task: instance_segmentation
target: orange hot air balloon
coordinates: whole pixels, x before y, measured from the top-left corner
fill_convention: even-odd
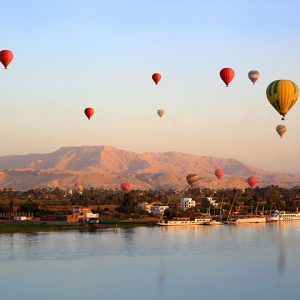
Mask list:
[[[13,52],[9,50],[4,50],[0,51],[0,61],[3,65],[5,68],[6,70],[9,64],[10,64],[14,57]]]
[[[161,79],[161,74],[157,73],[154,73],[152,76],[152,78],[156,85],[158,84]]]
[[[224,174],[224,170],[218,168],[218,169],[215,170],[215,176],[219,179],[221,179],[222,178]]]
[[[121,185],[121,189],[126,192],[129,192],[131,188],[130,183],[126,182],[123,182]]]
[[[199,182],[199,178],[198,174],[188,174],[186,177],[187,183],[192,187],[196,186]]]
[[[233,79],[235,75],[235,71],[231,68],[223,68],[222,70],[221,68],[220,75],[221,79],[223,80],[227,87],[228,87],[230,83]]]
[[[81,185],[81,184],[77,182],[74,186],[74,188],[77,192],[78,191],[82,192],[84,189],[83,185]]]
[[[255,176],[250,176],[249,178],[248,176],[247,182],[250,187],[253,188],[256,186],[257,182],[257,180]]]
[[[90,119],[94,114],[94,109],[89,107],[88,109],[87,107],[84,111],[85,114],[89,120],[90,120]]]

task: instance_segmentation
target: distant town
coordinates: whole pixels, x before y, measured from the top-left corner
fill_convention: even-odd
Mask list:
[[[276,211],[297,212],[300,204],[300,187],[287,189],[276,186],[249,188],[244,190],[236,189],[228,189],[218,190],[197,188],[177,191],[171,190],[133,190],[126,192],[119,190],[110,190],[90,188],[86,190],[81,184],[76,184],[73,189],[47,188],[38,188],[25,191],[17,191],[10,189],[0,190],[0,231],[8,229],[7,225],[18,225],[17,230],[23,224],[25,229],[30,225],[59,226],[80,226],[86,224],[91,220],[100,220],[102,224],[113,225],[152,225],[157,224],[159,220],[192,219],[208,216],[212,217],[217,216],[224,220],[228,220],[238,216],[267,216]]]

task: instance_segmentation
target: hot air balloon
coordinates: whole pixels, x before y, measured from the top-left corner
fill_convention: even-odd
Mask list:
[[[227,87],[228,87],[230,83],[233,79],[235,75],[235,73],[233,69],[231,68],[223,68],[222,70],[221,68],[220,75],[221,79],[223,80]]]
[[[161,79],[161,74],[157,73],[154,73],[152,76],[152,78],[156,85],[158,84]]]
[[[219,179],[221,179],[223,177],[224,173],[224,171],[223,170],[218,168],[218,169],[215,170],[215,176]]]
[[[251,70],[250,72],[249,70],[248,77],[253,84],[254,86],[255,84],[255,82],[259,79],[260,75],[260,73],[259,72],[255,70]]]
[[[282,125],[278,125],[276,128],[276,130],[280,137],[282,138],[286,131],[287,131],[287,127],[286,126],[281,124]]]
[[[247,182],[250,187],[253,188],[256,186],[257,181],[256,177],[252,176],[250,176],[249,178],[248,176]]]
[[[126,182],[123,182],[120,187],[121,187],[121,189],[125,192],[129,192],[131,188],[130,183]]]
[[[4,50],[0,51],[0,61],[3,65],[5,68],[6,70],[9,64],[10,64],[14,57],[13,52],[9,50]]]
[[[88,109],[87,107],[84,111],[85,114],[89,120],[90,120],[90,119],[94,114],[94,109],[89,107]]]
[[[187,183],[192,187],[196,186],[199,182],[199,178],[198,174],[188,174],[186,177]]]
[[[266,92],[267,97],[271,105],[277,110],[280,115],[282,115],[282,120],[284,120],[286,115],[288,112],[298,100],[299,93],[299,89],[297,85],[297,84],[292,81],[288,80],[275,80],[268,85]]]
[[[83,185],[82,185],[78,182],[74,185],[74,189],[79,192],[82,192],[84,189]]]
[[[158,116],[161,118],[165,113],[165,111],[161,109],[160,108],[157,112]]]

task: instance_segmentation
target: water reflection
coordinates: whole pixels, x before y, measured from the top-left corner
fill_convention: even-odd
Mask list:
[[[60,299],[63,294],[65,300],[84,299],[95,300],[100,298],[119,299],[144,299],[199,299],[199,295],[208,299],[220,299],[229,294],[231,300],[270,299],[274,300],[289,299],[298,299],[293,296],[300,292],[300,288],[297,282],[299,265],[298,260],[298,252],[300,248],[300,223],[275,224],[263,224],[222,226],[206,226],[161,228],[155,227],[120,228],[95,232],[48,232],[24,234],[0,234],[0,281],[3,295],[10,295],[10,299],[22,299],[22,290],[27,291],[28,299],[39,299],[34,292],[43,293],[46,289],[47,293],[44,299]],[[12,286],[13,282],[19,282],[20,288],[15,290]]]

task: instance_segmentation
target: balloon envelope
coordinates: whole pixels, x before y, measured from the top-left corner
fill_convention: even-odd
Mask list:
[[[10,64],[13,59],[14,56],[12,51],[8,50],[3,50],[1,51],[0,52],[0,60],[3,65],[4,65],[4,66],[6,70],[9,64]]]
[[[130,183],[126,182],[123,182],[121,185],[121,189],[126,192],[129,192],[131,188]]]
[[[186,177],[187,183],[192,187],[196,186],[199,182],[199,178],[198,174],[188,174]]]
[[[215,176],[219,179],[221,179],[223,177],[224,173],[225,172],[221,169],[216,169],[215,172]]]
[[[74,189],[78,191],[83,191],[84,189],[83,185],[81,185],[81,184],[77,182],[74,186]]]
[[[287,131],[287,127],[286,126],[281,124],[280,126],[279,124],[276,128],[276,130],[280,137],[282,138],[282,137],[285,133]]]
[[[223,80],[227,87],[228,87],[228,86],[233,79],[235,75],[235,71],[231,68],[223,68],[222,70],[221,68],[220,75],[221,79]]]
[[[260,75],[260,73],[256,70],[251,70],[250,72],[249,70],[248,77],[251,81],[253,84],[253,86],[258,79],[259,79]]]
[[[161,117],[165,114],[165,111],[161,109],[160,108],[157,112],[158,116]]]
[[[285,116],[294,105],[297,102],[299,94],[299,89],[297,85],[297,84],[292,81],[288,80],[275,80],[268,85],[266,92],[267,97],[271,105],[276,109],[279,114],[283,116],[283,121],[285,117]]]
[[[256,177],[252,176],[251,176],[249,177],[248,177],[247,181],[248,185],[252,188],[256,186],[257,181]]]
[[[156,85],[158,84],[161,79],[161,74],[157,73],[154,73],[152,76],[152,78]]]
[[[89,120],[90,120],[90,119],[94,114],[94,109],[89,107],[88,109],[87,107],[84,111],[85,114]]]

